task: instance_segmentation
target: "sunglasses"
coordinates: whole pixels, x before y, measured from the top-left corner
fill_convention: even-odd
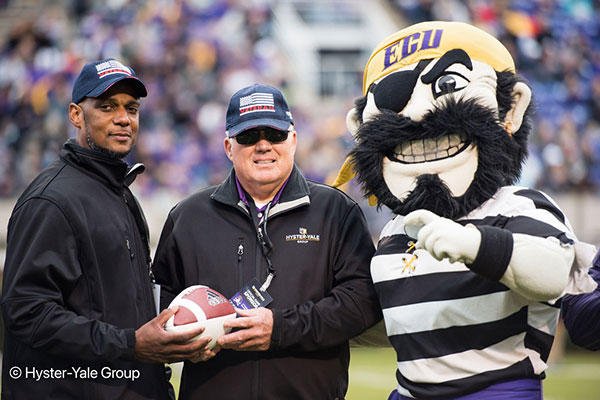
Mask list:
[[[263,137],[268,141],[272,143],[278,143],[282,142],[286,140],[288,136],[288,131],[279,130],[270,128],[260,128],[258,129],[250,129],[243,132],[235,136],[236,141],[240,144],[245,145],[252,145],[257,143]]]

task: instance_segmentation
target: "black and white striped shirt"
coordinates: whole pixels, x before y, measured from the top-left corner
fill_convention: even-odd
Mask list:
[[[413,240],[404,233],[403,216],[397,216],[383,229],[376,253],[371,263],[371,272],[383,311],[388,337],[397,354],[397,366],[398,392],[404,396],[420,398],[456,396],[476,391],[501,380],[543,376],[558,320],[559,309],[551,304],[531,301],[518,294],[499,282],[473,272],[462,263],[450,263],[447,258],[439,262],[423,249],[409,250]],[[575,240],[568,222],[558,207],[550,198],[540,192],[513,186],[501,188],[493,197],[458,223],[499,227],[510,232],[542,237],[555,237],[566,246]]]

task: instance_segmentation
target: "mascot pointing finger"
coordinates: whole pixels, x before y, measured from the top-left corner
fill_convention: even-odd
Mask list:
[[[527,139],[531,129],[530,118],[531,89],[518,77],[510,53],[497,39],[477,28],[464,23],[432,21],[413,25],[386,38],[374,50],[364,69],[363,94],[346,118],[356,143],[334,184],[339,185],[355,176],[369,199],[390,208],[397,216],[384,227],[370,269],[383,311],[388,338],[396,352],[398,385],[390,399],[541,399],[541,384],[559,316],[558,303],[563,294],[588,292],[596,286],[586,273],[595,249],[577,241],[564,214],[550,197],[538,191],[516,186],[527,151]]]

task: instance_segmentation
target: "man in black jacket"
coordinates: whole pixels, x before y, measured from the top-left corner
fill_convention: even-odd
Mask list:
[[[240,307],[237,318],[226,323],[233,332],[220,337],[217,348],[203,352],[203,362],[184,364],[179,399],[343,399],[348,388],[349,340],[380,320],[381,314],[370,279],[369,264],[374,249],[363,214],[357,204],[339,190],[306,180],[293,162],[297,138],[291,114],[281,91],[266,85],[251,85],[234,94],[229,103],[224,149],[234,167],[223,184],[202,190],[178,204],[168,215],[156,253],[154,272],[163,289],[161,303],[164,308],[181,290],[191,285],[203,284],[220,291]]]
[[[2,309],[5,325],[5,338],[2,381],[2,399],[166,399],[171,391],[162,363],[197,357],[207,341],[187,342],[199,332],[185,334],[166,333],[163,326],[174,311],[166,310],[157,316],[153,299],[147,226],[142,212],[128,186],[143,169],[141,163],[131,168],[122,160],[135,144],[138,130],[140,98],[147,95],[146,88],[130,68],[113,59],[86,64],[75,82],[68,112],[69,120],[77,130],[77,137],[64,145],[59,159],[36,178],[19,198],[10,218],[2,297]]]

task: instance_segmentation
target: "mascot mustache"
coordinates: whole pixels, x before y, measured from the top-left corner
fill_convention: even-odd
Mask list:
[[[449,99],[444,106],[427,113],[421,122],[416,122],[388,110],[384,110],[370,120],[361,125],[357,133],[357,144],[350,155],[356,167],[357,179],[366,195],[374,195],[378,200],[378,207],[384,204],[397,214],[405,215],[416,209],[426,209],[442,216],[453,219],[464,216],[490,198],[501,187],[515,182],[520,175],[522,162],[526,155],[526,148],[521,146],[522,138],[518,141],[508,135],[499,123],[499,119],[495,112],[479,104],[474,100],[457,100]],[[416,186],[404,200],[400,200],[391,193],[383,177],[382,165],[384,157],[395,160],[394,152],[397,146],[408,141],[420,139],[433,139],[449,134],[458,134],[466,141],[475,145],[478,151],[478,166],[471,184],[462,196],[454,197],[448,187],[437,175],[425,173],[417,177]]]

